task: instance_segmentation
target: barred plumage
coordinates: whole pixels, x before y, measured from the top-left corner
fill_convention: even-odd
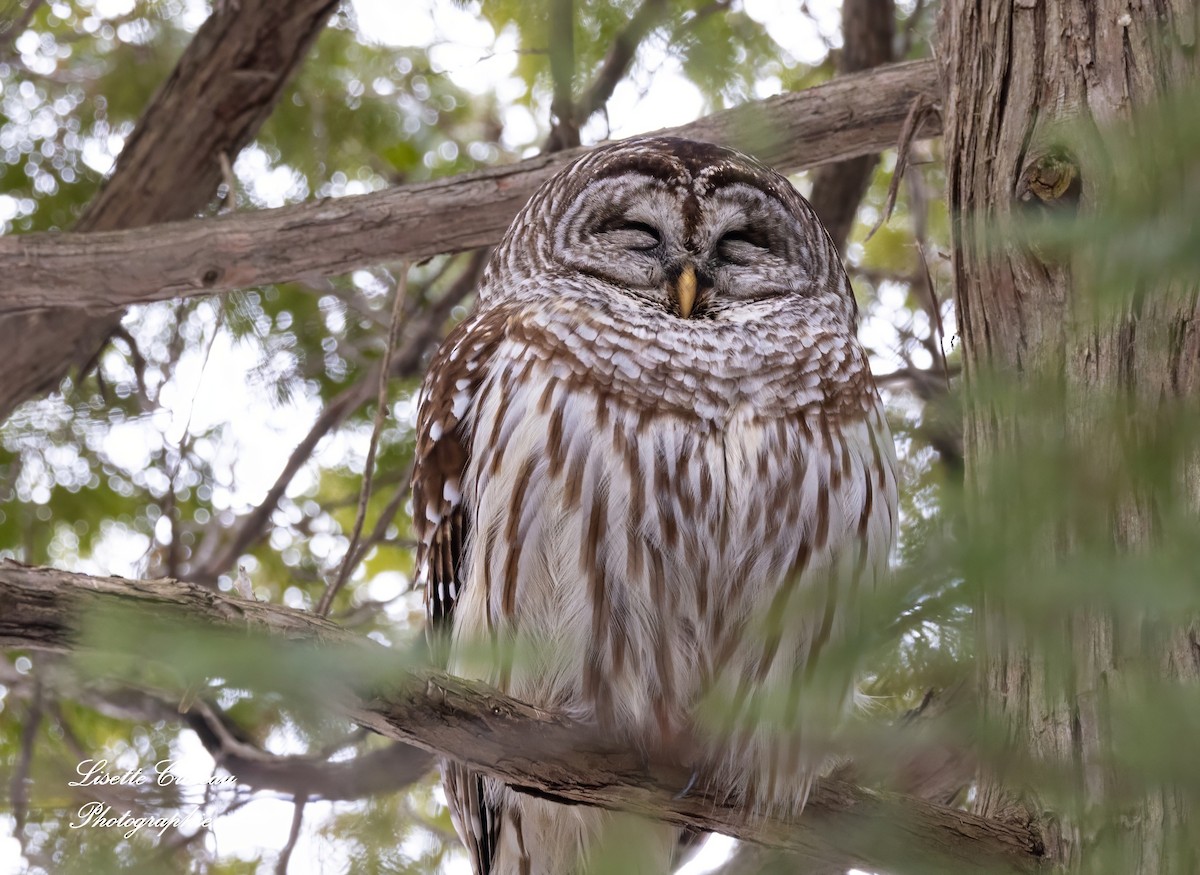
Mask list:
[[[705,780],[758,806],[801,807],[827,752],[814,733],[844,710],[853,685],[851,666],[807,686],[825,648],[853,619],[857,593],[882,575],[896,532],[896,487],[892,444],[863,350],[855,337],[856,307],[837,253],[808,205],[782,177],[745,156],[707,144],[653,137],[593,150],[543,187],[517,217],[486,270],[475,311],[453,332],[432,364],[420,404],[413,515],[420,540],[418,563],[432,627],[450,630],[450,670],[487,680],[523,700],[589,721],[647,751],[687,743]],[[616,819],[604,812],[532,799],[451,763],[443,767],[448,798],[477,873],[570,873]],[[641,872],[667,872],[677,831],[659,824],[642,830],[650,836]],[[696,714],[704,696],[722,702],[716,722]],[[521,643],[509,653],[480,643]]]

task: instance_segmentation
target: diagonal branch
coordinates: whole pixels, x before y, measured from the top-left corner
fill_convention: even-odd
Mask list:
[[[275,482],[257,506],[242,516],[226,531],[214,531],[212,537],[226,539],[221,543],[204,541],[197,551],[197,560],[187,574],[188,580],[209,585],[215,584],[218,576],[231,570],[239,557],[268,533],[270,520],[295,476],[311,458],[321,440],[350,416],[371,397],[372,381],[379,378],[378,367],[367,370],[361,379],[343,390],[324,407],[306,435],[293,449]],[[428,304],[415,328],[391,363],[390,378],[412,378],[421,372],[424,358],[440,339],[443,328],[454,307],[458,305],[474,290],[488,255],[487,250],[479,250],[466,257],[463,272],[438,299]],[[389,519],[396,508],[390,504],[385,514]],[[363,557],[361,552],[354,560],[355,565]],[[372,536],[376,541],[382,536],[376,533]]]
[[[196,34],[171,73],[151,101],[122,150],[115,169],[88,206],[76,229],[82,232],[108,231],[190,218],[206,208],[222,178],[220,155],[236,155],[269,115],[284,86],[321,30],[338,0],[296,0],[287,4],[266,0],[241,0],[219,5]],[[69,293],[46,301],[46,308],[71,307],[70,311],[31,313],[0,307],[0,347],[6,350],[6,378],[0,382],[0,422],[21,402],[55,387],[70,369],[94,361],[98,349],[119,325],[120,313],[93,314],[75,309],[90,303],[68,304]],[[0,257],[6,268],[13,262],[8,253]],[[140,257],[131,252],[131,263]]]
[[[395,792],[419,780],[433,768],[433,758],[426,752],[398,742],[381,749],[357,753],[352,759],[333,761],[324,756],[274,754],[265,750],[218,708],[200,699],[194,700],[181,712],[180,705],[152,692],[126,687],[114,689],[89,685],[76,689],[72,685],[56,684],[53,692],[56,697],[76,700],[99,712],[117,719],[151,722],[164,721],[180,722],[192,729],[217,764],[238,778],[238,783],[254,789],[331,800],[353,800],[380,793]]]
[[[1040,860],[1041,838],[1024,826],[994,821],[906,796],[869,790],[843,781],[820,780],[800,818],[750,811],[737,801],[703,791],[676,792],[688,783],[687,767],[647,761],[643,755],[597,739],[589,727],[507,697],[484,684],[434,672],[420,672],[367,699],[331,692],[329,707],[386,736],[457,759],[529,793],[560,800],[627,811],[790,850],[819,861],[899,872],[1035,871]],[[0,646],[63,651],[76,646],[79,627],[87,616],[117,606],[159,620],[175,617],[244,633],[250,628],[290,641],[352,646],[366,653],[378,646],[316,616],[277,606],[217,594],[198,586],[170,581],[140,581],[88,576],[0,561]]]
[[[236,522],[227,541],[216,555],[208,557],[188,574],[196,582],[213,584],[219,575],[230,570],[239,557],[253,544],[260,540],[268,529],[270,521],[293,478],[308,462],[322,439],[367,401],[373,388],[371,378],[379,372],[371,369],[362,379],[345,389],[325,406],[305,437],[294,447],[278,477],[261,502]]]
[[[616,87],[628,72],[640,44],[655,26],[665,18],[670,11],[668,0],[644,0],[623,29],[617,34],[606,56],[592,82],[580,98],[576,109],[581,127],[591,116],[604,108]]]
[[[397,187],[383,192],[159,226],[151,229],[90,234],[41,233],[0,238],[0,260],[6,277],[0,292],[0,313],[38,312],[57,307],[109,308],[300,279],[307,275],[333,275],[387,261],[412,260],[494,244],[535,189],[581,153],[570,150],[428,183]],[[939,91],[934,61],[918,61],[841,77],[814,88],[747,104],[662,133],[732,145],[787,173],[881,150],[895,144],[914,97],[926,95],[937,101]],[[938,135],[937,119],[926,119],[918,135]]]

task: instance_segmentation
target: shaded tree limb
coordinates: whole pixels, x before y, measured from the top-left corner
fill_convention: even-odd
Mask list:
[[[218,765],[237,778],[238,783],[254,789],[329,800],[353,800],[380,793],[394,792],[419,780],[433,768],[433,757],[427,752],[402,743],[363,753],[344,761],[331,761],[320,755],[277,755],[264,750],[223,712],[205,700],[193,700],[181,713],[177,704],[154,692],[126,687],[115,689],[91,686],[82,689],[53,685],[51,691],[58,697],[75,699],[86,706],[115,719],[149,722],[163,721],[180,722],[194,732]]]
[[[878,159],[876,152],[821,167],[815,173],[810,201],[838,249],[843,253],[859,206],[869,187]],[[838,60],[838,74],[849,74],[885,64],[892,59],[895,11],[894,0],[842,0],[842,29],[844,45]]]
[[[116,168],[87,207],[75,231],[98,232],[189,218],[207,206],[222,178],[219,155],[236,155],[269,115],[284,86],[325,24],[337,0],[300,0],[284,4],[263,0],[241,0],[219,6],[202,26],[148,106],[118,157]],[[95,302],[73,301],[68,290],[37,313],[0,309],[0,347],[8,351],[5,379],[0,382],[0,422],[7,418],[18,403],[54,388],[70,369],[95,360],[97,350],[119,324],[120,314],[87,312],[75,308],[92,306]],[[0,255],[7,268],[11,259]],[[140,257],[131,252],[131,263]]]
[[[582,152],[569,150],[437,181],[398,187],[366,195],[320,200],[278,209],[237,213],[139,230],[88,234],[39,233],[0,238],[0,260],[5,270],[5,285],[0,290],[0,313],[36,313],[63,306],[109,308],[300,279],[309,275],[333,275],[386,261],[412,260],[494,244],[535,189]],[[936,100],[939,92],[933,60],[891,65],[837,79],[813,88],[748,104],[660,133],[722,143],[748,152],[786,173],[894,146],[914,97],[924,94]],[[937,136],[937,119],[927,119],[917,136]]]
[[[511,699],[482,683],[427,671],[413,673],[364,699],[337,689],[328,695],[329,707],[386,736],[454,758],[527,792],[558,800],[624,810],[790,850],[818,861],[903,872],[1036,871],[1042,847],[1041,837],[1023,825],[998,822],[895,793],[877,792],[834,779],[820,780],[800,818],[748,812],[741,803],[700,789],[679,796],[689,777],[688,767],[647,761],[645,756],[597,739],[587,726]],[[156,619],[175,618],[231,630],[268,632],[282,640],[349,646],[374,655],[383,648],[312,614],[224,595],[191,584],[88,576],[0,561],[0,646],[64,651],[76,646],[79,629],[87,617],[116,606]]]
[[[426,751],[398,742],[381,749],[359,754],[347,761],[330,761],[321,757],[300,755],[275,755],[239,739],[229,731],[222,715],[203,702],[195,702],[184,717],[188,726],[195,731],[219,765],[245,785],[294,795],[331,800],[352,800],[375,794],[394,792],[418,781],[434,767],[434,758]]]

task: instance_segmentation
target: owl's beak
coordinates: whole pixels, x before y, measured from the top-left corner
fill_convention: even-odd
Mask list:
[[[675,295],[679,308],[680,316],[687,319],[695,306],[697,290],[697,280],[695,267],[688,263],[684,268],[675,284]]]

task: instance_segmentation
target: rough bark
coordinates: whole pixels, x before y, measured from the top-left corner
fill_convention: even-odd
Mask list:
[[[337,0],[299,0],[286,4],[260,0],[241,0],[220,5],[196,34],[173,71],[152,100],[120,154],[115,169],[77,224],[77,231],[98,232],[190,218],[203,209],[212,198],[222,177],[220,155],[233,159],[269,115],[283,87],[324,25]],[[120,313],[80,311],[92,303],[69,301],[74,292],[67,290],[46,305],[52,309],[28,313],[0,307],[0,347],[7,352],[5,379],[0,382],[0,421],[5,420],[19,402],[53,389],[71,368],[86,364],[119,323]],[[11,251],[0,256],[6,267],[16,264]],[[129,253],[127,265],[138,262],[141,253]]]
[[[690,769],[674,763],[648,762],[643,754],[613,747],[581,724],[509,698],[483,684],[433,672],[409,674],[365,695],[341,689],[330,693],[329,707],[384,735],[467,763],[527,792],[571,802],[631,811],[794,851],[819,862],[903,872],[1035,871],[1040,853],[1037,837],[1021,826],[1001,823],[899,794],[872,791],[840,780],[819,781],[801,817],[751,813],[738,801],[699,787],[680,793],[690,782]],[[119,606],[132,623],[201,622],[238,633],[266,632],[283,641],[346,647],[378,665],[382,648],[319,617],[268,604],[222,595],[199,586],[172,581],[135,581],[32,568],[0,560],[0,646],[63,651],[77,646],[78,631],[87,618]],[[145,645],[130,638],[130,653]]]
[[[319,201],[273,210],[246,212],[140,230],[91,234],[37,234],[0,238],[0,261],[5,267],[5,285],[0,291],[0,314],[64,307],[108,308],[297,279],[313,275],[333,275],[391,260],[413,260],[495,244],[534,189],[581,153],[571,150],[433,182],[399,187],[367,195]],[[662,133],[728,144],[743,149],[786,173],[894,146],[913,98],[921,94],[937,98],[937,71],[931,60],[893,65],[727,111]],[[0,414],[6,397],[22,398],[46,386],[19,379],[0,393]],[[932,119],[917,135],[926,137],[938,134]]]
[[[878,153],[873,153],[819,168],[814,176],[811,203],[839,250],[843,252],[860,203],[867,191],[878,160]],[[854,73],[884,64],[892,59],[895,13],[893,0],[843,0],[842,9],[843,48],[838,61],[839,74]]]
[[[1196,79],[1197,12],[1194,3],[1133,0],[955,0],[945,5],[940,25],[944,79],[947,176],[954,231],[955,288],[968,386],[977,386],[997,370],[1029,392],[1049,378],[1061,394],[1060,421],[1041,428],[1071,436],[1076,414],[1121,393],[1136,399],[1194,399],[1200,391],[1200,312],[1195,291],[1151,289],[1111,320],[1080,319],[1088,265],[1047,261],[1015,243],[999,243],[994,229],[1014,217],[1017,193],[1041,172],[1048,134],[1059,120],[1107,122],[1129,118],[1132,109],[1159,96],[1166,87]],[[1031,818],[1045,827],[1048,860],[1067,871],[1118,871],[1134,875],[1197,870],[1197,813],[1189,809],[1188,797],[1166,785],[1136,800],[1102,830],[1079,822],[1078,811],[1097,812],[1130,795],[1105,765],[1112,739],[1102,703],[1118,688],[1122,670],[1137,662],[1158,666],[1169,683],[1200,680],[1199,649],[1179,624],[1165,634],[1143,618],[1081,608],[1063,624],[1053,661],[1045,655],[1045,640],[1024,638],[1002,585],[985,589],[980,604],[980,660],[987,720],[1002,727],[1010,744],[1010,762],[1033,765],[1023,770],[998,764],[981,774],[975,811],[990,817]],[[978,514],[986,511],[997,491],[985,474],[987,462],[1038,439],[1037,425],[1005,417],[983,393],[966,410],[967,478]],[[1155,520],[1130,497],[1113,511],[1112,539],[1120,548],[1134,549],[1150,540]],[[1058,772],[1068,787],[1056,786],[1057,801],[1070,800],[1074,812],[1055,810],[1037,779],[1037,770]],[[1081,208],[1086,211],[1103,198],[1083,169]],[[1061,530],[1045,538],[1049,561],[1070,542]],[[1117,860],[1104,855],[1121,847],[1130,856]],[[1103,450],[1089,446],[1101,468]],[[989,523],[1004,525],[992,511]]]

